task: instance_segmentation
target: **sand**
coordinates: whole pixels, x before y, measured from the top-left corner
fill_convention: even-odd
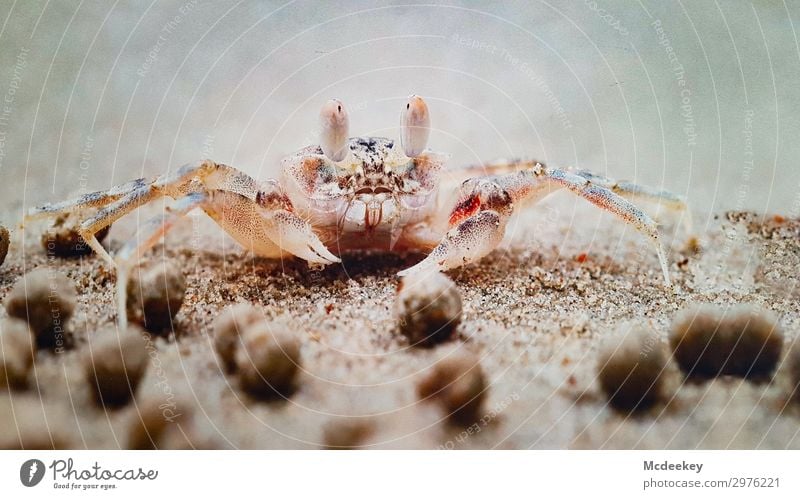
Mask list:
[[[800,254],[800,221],[746,213],[726,213],[694,219],[710,221],[689,234],[678,224],[666,219],[663,226],[675,289],[665,289],[654,251],[642,237],[587,204],[556,195],[519,218],[503,247],[478,264],[449,272],[463,295],[464,316],[455,339],[437,349],[411,348],[395,326],[392,311],[398,270],[417,262],[422,255],[350,254],[341,265],[318,271],[296,261],[275,261],[253,258],[222,237],[220,230],[200,214],[173,231],[147,258],[167,258],[184,270],[189,289],[170,335],[152,338],[150,365],[133,404],[112,411],[98,407],[84,378],[83,364],[91,337],[114,320],[114,275],[94,256],[72,259],[49,258],[39,242],[40,224],[14,233],[10,254],[0,270],[0,299],[25,270],[48,264],[65,273],[79,289],[79,304],[70,325],[78,347],[63,353],[39,352],[29,390],[0,393],[0,442],[16,442],[17,428],[33,426],[35,435],[55,435],[53,442],[71,448],[125,448],[129,423],[151,399],[184,414],[158,446],[193,448],[320,448],[333,436],[367,448],[525,449],[530,448],[677,448],[800,448],[800,404],[789,401],[790,388],[783,365],[771,380],[758,383],[728,377],[702,383],[684,379],[673,361],[668,364],[666,400],[647,411],[631,417],[609,408],[595,378],[597,351],[606,336],[624,331],[635,320],[651,325],[664,348],[671,318],[688,303],[709,302],[726,306],[747,301],[777,313],[789,343],[795,338],[800,318],[796,277]],[[298,323],[303,363],[296,390],[286,400],[253,399],[240,389],[235,374],[226,373],[214,352],[210,324],[225,306],[240,301],[257,304],[271,317],[286,313]],[[415,384],[443,349],[466,349],[479,357],[489,384],[482,416],[470,427],[452,425],[434,403],[417,401]],[[138,219],[133,215],[115,225],[107,243],[113,251],[131,232]],[[686,242],[696,234],[700,250]]]

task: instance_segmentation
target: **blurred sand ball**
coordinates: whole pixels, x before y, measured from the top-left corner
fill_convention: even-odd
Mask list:
[[[73,433],[66,428],[64,423],[74,419],[74,415],[60,406],[54,406],[46,401],[27,394],[13,394],[0,392],[0,449],[9,450],[47,450],[76,448],[70,437]]]
[[[469,425],[480,419],[482,406],[487,394],[487,384],[478,357],[466,351],[462,348],[448,348],[438,354],[439,359],[423,376],[417,386],[417,393],[420,400],[425,401],[432,401],[440,405],[451,421],[458,424]]]
[[[2,265],[7,255],[10,244],[10,239],[8,230],[4,226],[0,225],[0,265]]]
[[[181,427],[188,425],[190,419],[193,415],[193,407],[186,396],[181,393],[166,395],[159,391],[137,396],[135,410],[131,411],[126,424],[127,432],[127,448],[135,450],[154,450],[168,447],[167,443],[176,441],[174,433],[183,434]]]
[[[5,306],[9,316],[27,321],[36,338],[38,348],[49,348],[57,350],[72,347],[72,339],[65,326],[75,309],[77,295],[74,284],[63,273],[41,267],[26,274],[16,282],[6,298]]]
[[[0,319],[0,390],[7,389],[21,389],[27,387],[29,374],[34,361],[36,350],[34,342],[34,337],[27,322],[14,318]]]
[[[794,399],[795,401],[800,402],[800,338],[795,338],[792,346],[789,350],[784,361],[788,375],[790,386],[790,397]]]
[[[218,433],[218,429],[209,424],[204,425],[199,423],[200,419],[197,413],[192,413],[187,419],[186,423],[174,424],[169,424],[159,438],[159,449],[168,450],[211,450],[228,448],[230,444],[217,437]],[[204,417],[202,421],[208,421]]]
[[[80,234],[79,229],[82,219],[80,211],[75,213],[62,214],[55,218],[53,225],[42,234],[41,243],[46,253],[61,257],[74,257],[92,254],[93,250],[88,245]],[[107,237],[111,226],[109,225],[96,233],[95,237],[100,243]]]
[[[375,432],[375,423],[372,419],[360,417],[350,417],[339,420],[335,420],[328,423],[324,429],[324,447],[333,450],[340,450],[359,449]]]
[[[254,306],[248,303],[238,303],[226,308],[218,318],[213,322],[214,346],[226,372],[233,372],[236,365],[235,354],[239,344],[241,333],[252,325],[265,320],[264,313]]]
[[[186,289],[186,280],[177,263],[161,260],[154,263],[141,265],[133,269],[127,287],[127,312],[130,320],[139,324],[149,331],[155,333],[163,333],[173,329],[173,321],[183,303]]]
[[[667,363],[667,358],[661,341],[653,331],[643,326],[638,325],[625,332],[609,339],[603,346],[598,357],[597,375],[602,389],[612,406],[621,411],[630,412],[648,409],[662,398],[664,389],[664,375]]]
[[[252,324],[241,333],[241,347],[235,352],[235,360],[242,388],[253,395],[266,398],[289,395],[294,388],[295,380],[300,364],[300,343],[294,332],[295,328],[287,318],[280,318],[272,321]]]
[[[783,345],[783,333],[774,315],[749,305],[741,305],[725,310],[712,305],[703,305],[689,308],[680,313],[673,322],[670,334],[670,342],[674,357],[686,375],[707,378],[722,375],[732,375],[749,378],[768,377],[773,373],[780,358]]]
[[[148,356],[141,330],[136,326],[129,326],[127,330],[120,330],[115,326],[109,326],[97,332],[95,337],[90,341],[90,348],[84,352],[84,362],[86,378],[99,404],[111,407],[124,405],[131,399],[148,366]]]
[[[403,278],[398,286],[394,309],[399,331],[408,338],[411,344],[429,347],[450,339],[461,321],[462,311],[462,303],[460,293],[454,282],[442,272],[421,272]]]

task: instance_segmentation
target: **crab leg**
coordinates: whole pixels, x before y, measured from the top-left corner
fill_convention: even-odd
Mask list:
[[[630,201],[643,202],[652,202],[665,207],[670,210],[680,213],[685,229],[688,234],[692,229],[692,221],[685,198],[664,190],[655,189],[625,181],[617,181],[594,173],[586,170],[575,170],[573,173],[586,179],[596,185],[604,187]]]
[[[177,198],[190,192],[192,181],[202,182],[213,173],[221,170],[225,171],[231,168],[223,165],[218,165],[209,161],[200,162],[186,165],[178,169],[175,173],[160,176],[149,182],[138,182],[126,184],[130,187],[118,199],[103,207],[92,217],[81,223],[80,235],[94,251],[113,267],[115,262],[96,239],[95,234],[112,223],[139,207],[156,199],[166,196]],[[122,191],[121,187],[115,190]]]
[[[563,188],[612,213],[650,238],[656,248],[665,282],[668,286],[670,282],[665,254],[660,242],[656,223],[647,215],[626,199],[606,187],[594,183],[585,177],[559,169],[552,169],[536,164],[531,168],[513,173],[474,178],[467,181],[462,185],[462,194],[451,213],[449,221],[450,229],[441,241],[423,261],[399,274],[404,275],[430,269],[445,270],[476,261],[491,252],[502,240],[507,222],[517,205],[525,201],[538,201],[556,190]]]
[[[258,255],[266,257],[279,257],[288,253],[314,263],[325,265],[341,261],[324,246],[309,224],[293,213],[291,203],[274,180],[260,184],[244,173],[232,167],[208,161],[202,161],[183,166],[171,174],[162,175],[150,181],[139,179],[104,191],[87,194],[67,202],[42,206],[31,211],[27,219],[53,215],[86,208],[99,208],[95,214],[81,224],[80,233],[90,246],[113,267],[117,269],[117,296],[118,316],[121,326],[126,324],[126,289],[131,269],[145,252],[157,243],[182,217],[195,208],[201,208],[238,242]],[[94,234],[139,207],[164,196],[172,197],[177,201],[162,214],[147,221],[138,230],[136,236],[124,245],[113,259],[98,242]]]
[[[152,188],[152,184],[146,184],[133,190],[124,196],[102,208],[92,217],[82,222],[79,231],[81,236],[94,251],[113,267],[115,264],[114,260],[99,243],[96,238],[95,234],[131,211],[144,204],[164,195],[157,190]]]
[[[24,219],[29,220],[92,208],[99,208],[99,211],[90,218],[81,223],[79,234],[93,250],[111,266],[115,266],[114,260],[96,238],[97,233],[123,216],[142,205],[164,195],[180,195],[190,180],[199,173],[206,174],[216,166],[212,162],[204,161],[180,168],[175,174],[159,176],[150,181],[140,178],[111,188],[107,190],[88,193],[68,201],[48,204],[32,209]]]
[[[88,193],[73,199],[61,202],[48,204],[32,209],[25,218],[26,221],[33,220],[49,216],[53,216],[73,211],[78,211],[95,208],[102,208],[113,204],[122,198],[123,199],[147,185],[145,178],[141,178],[113,187],[108,190]],[[79,233],[93,251],[110,265],[114,265],[113,260],[96,238],[95,234],[114,221],[110,220],[106,223],[101,223],[93,230],[85,230],[82,225]]]
[[[49,203],[32,209],[25,218],[31,220],[87,208],[99,208],[117,200],[126,194],[148,183],[145,178],[139,178],[104,191],[100,191],[84,194],[74,199],[53,203]]]
[[[140,178],[112,187],[107,190],[88,193],[73,199],[56,203],[50,203],[31,209],[25,218],[26,221],[90,208],[103,208],[123,198],[129,197],[135,193],[139,193],[137,196],[150,189],[170,195],[174,193],[180,194],[185,192],[185,186],[195,177],[203,178],[218,169],[231,169],[223,165],[218,165],[209,161],[201,161],[196,163],[188,164],[178,169],[175,173],[163,175],[150,179]],[[132,209],[140,205],[140,204],[130,203],[123,203],[121,207],[128,207]],[[110,224],[120,216],[109,221]]]
[[[232,190],[248,190],[254,197],[256,190],[254,181],[247,176],[235,169],[206,160],[185,165],[173,173],[159,176],[149,181],[141,178],[113,187],[108,190],[88,193],[74,199],[63,202],[48,204],[32,209],[26,217],[25,221],[90,208],[100,208],[93,216],[81,223],[79,234],[93,250],[111,266],[115,266],[114,260],[96,238],[96,233],[142,205],[166,195],[177,199],[191,191],[193,182],[214,186],[227,183]]]
[[[195,192],[180,199],[171,207],[166,209],[163,217],[159,216],[151,219],[141,226],[134,237],[119,250],[114,259],[117,270],[117,298],[118,320],[120,327],[125,328],[127,324],[126,304],[127,300],[127,287],[130,274],[132,268],[140,258],[142,254],[155,245],[169,229],[173,227],[178,220],[194,208],[202,206],[208,199],[208,194],[203,192]]]
[[[593,204],[610,212],[627,223],[632,225],[637,230],[650,238],[656,250],[666,286],[670,286],[670,281],[666,256],[660,241],[656,223],[645,213],[628,200],[605,187],[597,185],[585,177],[556,169],[549,169],[541,168],[537,173],[535,169],[533,175],[539,175],[544,179],[544,183],[552,188],[565,187]]]
[[[301,219],[295,214],[285,210],[281,210],[271,213],[262,213],[264,217],[262,226],[265,234],[281,249],[311,263],[326,265],[341,262],[339,258],[330,252],[319,239],[308,222]]]
[[[627,181],[618,181],[586,170],[567,168],[563,171],[582,177],[590,181],[595,185],[604,187],[630,201],[638,203],[651,203],[680,214],[686,233],[692,232],[692,221],[685,198],[667,191],[643,186]],[[517,159],[519,160],[500,160],[481,165],[474,165],[447,171],[448,181],[457,185],[466,180],[472,178],[504,175],[532,169],[539,165],[544,169],[544,165],[533,160]]]
[[[276,209],[263,193],[259,193],[254,201],[245,196],[228,190],[214,190],[192,192],[179,199],[161,215],[154,217],[141,226],[134,237],[119,250],[114,259],[117,270],[117,295],[118,319],[121,326],[127,323],[126,313],[127,285],[131,270],[145,252],[151,248],[188,213],[196,208],[202,208],[227,232],[262,256],[278,256],[286,252],[311,262],[325,265],[340,262],[339,258],[328,251],[307,223],[286,209]]]

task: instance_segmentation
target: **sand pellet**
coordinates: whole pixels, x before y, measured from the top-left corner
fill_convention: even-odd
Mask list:
[[[33,335],[27,322],[14,318],[0,319],[0,390],[9,389],[21,389],[27,386],[29,373],[34,361],[36,349]]]
[[[461,321],[462,305],[460,293],[456,285],[445,275],[439,272],[424,272],[403,278],[399,285],[394,309],[399,330],[407,337],[412,345],[425,346],[429,347],[450,339]]]
[[[239,303],[226,308],[213,324],[214,344],[215,348],[223,366],[227,372],[232,372],[235,367],[235,353],[241,342],[240,337],[244,330],[257,322],[265,320],[264,313],[254,306],[248,303]]]
[[[478,358],[474,355],[461,349],[455,350],[449,350],[439,355],[439,359],[423,376],[417,386],[417,392],[420,399],[424,401],[433,401],[439,404],[451,421],[461,424],[468,425],[473,423],[481,417],[481,408],[487,392],[486,380]]]
[[[148,365],[148,356],[141,330],[135,326],[131,326],[126,330],[119,330],[115,325],[98,331],[90,343],[90,348],[85,353],[84,362],[87,381],[90,385],[96,397],[97,402],[106,406],[118,406],[126,404],[132,397]]]
[[[623,411],[645,410],[654,405],[662,396],[664,385],[663,378],[667,361],[663,346],[656,333],[642,326],[636,326],[608,340],[602,348],[598,357],[597,374],[602,389],[612,406]]]
[[[186,425],[192,414],[191,406],[186,397],[181,395],[167,399],[159,392],[137,397],[136,410],[131,412],[126,424],[127,432],[127,448],[137,450],[148,450],[166,448],[165,441],[172,440],[171,435],[175,429],[180,434],[179,426]]]
[[[61,406],[56,406],[34,395],[0,392],[0,450],[44,450],[75,449],[77,444],[71,437],[76,436],[66,428],[66,422],[73,418],[73,414]]]
[[[762,377],[771,375],[775,369],[780,358],[783,342],[783,333],[775,317],[768,313],[747,305],[735,306],[726,310],[710,305],[704,305],[685,310],[677,316],[672,325],[670,336],[670,342],[674,356],[681,368],[687,375],[699,377],[712,377],[720,375],[733,375],[743,377]]]
[[[342,420],[334,421],[327,424],[324,429],[324,447],[328,449],[337,450],[342,450],[357,449],[373,435],[375,431],[375,422],[370,419],[359,417],[353,417]]]
[[[242,388],[255,396],[266,397],[288,396],[293,389],[300,361],[300,343],[294,333],[291,323],[284,318],[273,321],[253,324],[242,332],[242,344],[235,354],[236,367],[239,373]]]
[[[172,330],[174,318],[183,304],[186,288],[186,280],[178,265],[174,263],[160,261],[151,265],[138,267],[132,271],[127,288],[127,304],[128,318],[132,321],[140,324],[149,331],[155,333],[161,333]]]
[[[7,297],[5,304],[8,315],[27,321],[36,338],[38,348],[50,348],[57,351],[71,347],[72,339],[65,326],[76,307],[76,291],[72,281],[59,272],[44,268],[37,268],[27,274],[17,281]]]
[[[10,242],[9,232],[4,226],[0,225],[0,265],[2,265],[8,253]]]
[[[795,339],[791,347],[788,352],[784,361],[786,365],[790,386],[790,397],[796,401],[800,402],[800,339]]]
[[[53,225],[42,234],[41,239],[41,243],[47,254],[62,257],[73,257],[92,254],[93,251],[80,234],[79,227],[82,219],[79,212],[78,213],[62,214],[55,218]],[[104,240],[108,234],[111,226],[107,226],[96,233],[95,237],[100,243]]]

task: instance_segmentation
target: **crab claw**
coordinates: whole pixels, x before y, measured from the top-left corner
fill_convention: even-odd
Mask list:
[[[342,261],[327,249],[314,232],[309,224],[287,210],[278,210],[268,215],[264,229],[268,237],[283,250],[309,262],[326,265]]]
[[[479,260],[496,248],[503,238],[505,230],[505,217],[496,211],[486,209],[466,219],[448,232],[442,240],[425,259],[411,267],[398,272],[399,277],[415,274],[420,272],[443,271]]]
[[[325,155],[332,161],[337,162],[344,160],[349,152],[348,144],[349,122],[349,116],[342,102],[336,99],[331,99],[324,104],[320,112],[320,145]]]
[[[418,157],[426,148],[430,133],[430,117],[428,108],[423,98],[416,95],[410,96],[404,109],[401,115],[401,142],[403,146],[404,152],[408,157]]]

